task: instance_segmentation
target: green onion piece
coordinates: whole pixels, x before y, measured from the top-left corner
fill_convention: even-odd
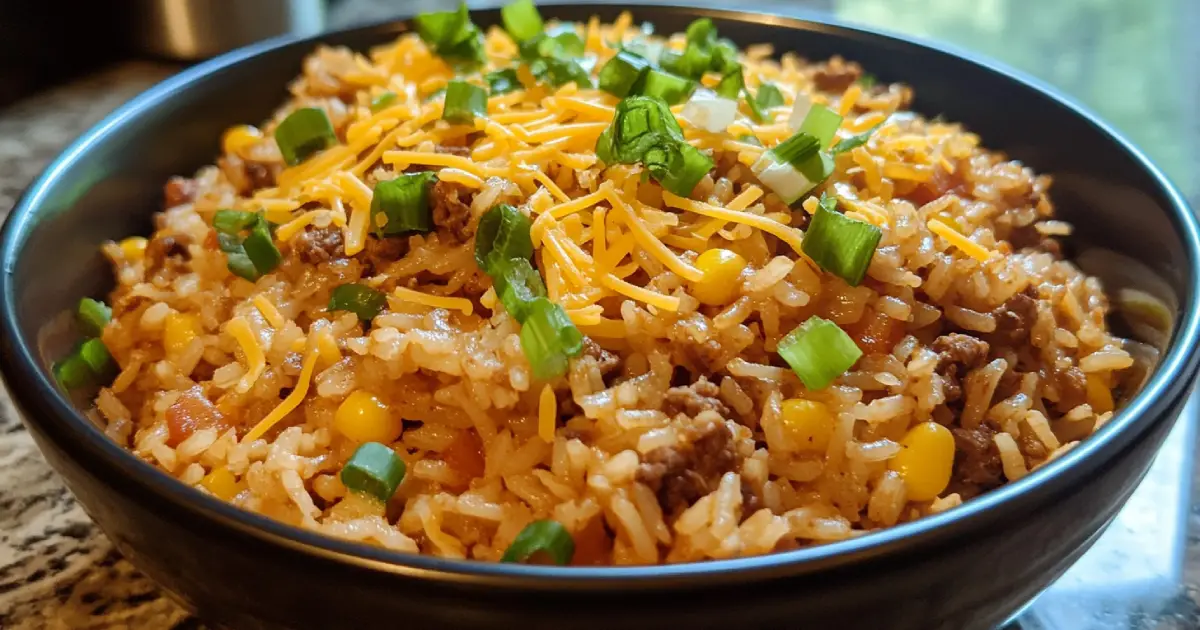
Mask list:
[[[337,286],[332,292],[327,310],[331,311],[348,311],[356,314],[361,322],[369,322],[383,310],[387,303],[386,294],[362,284],[352,283]]]
[[[77,319],[87,335],[99,336],[111,320],[112,310],[103,302],[88,298],[81,299],[77,308]]]
[[[712,53],[712,64],[711,69],[722,74],[726,74],[740,68],[740,63],[738,60],[738,49],[734,43],[725,39],[718,41]]]
[[[374,189],[371,204],[372,225],[376,228],[376,233],[381,236],[414,232],[428,232],[433,229],[432,216],[429,204],[429,191],[438,176],[432,170],[423,172],[402,174],[397,178],[378,182]]]
[[[819,104],[813,104],[798,129],[799,133],[806,133],[817,139],[820,147],[827,147],[832,141],[844,118],[829,108]]]
[[[697,86],[694,81],[656,70],[648,70],[633,89],[633,93],[644,96],[652,97],[660,99],[670,106],[686,101]]]
[[[543,29],[543,21],[532,0],[516,0],[501,8],[501,16],[505,29],[518,42],[530,39],[541,33]]]
[[[834,163],[830,154],[825,152],[818,152],[805,159],[795,166],[796,170],[812,183],[814,187],[822,183],[833,173],[834,167]]]
[[[465,3],[460,3],[458,11],[425,13],[415,17],[414,22],[419,36],[433,48],[435,53],[448,60],[463,62],[469,65],[481,63],[485,58],[482,33],[471,21]]]
[[[230,210],[218,210],[214,213],[213,222],[213,227],[218,233],[231,234],[235,235],[251,227],[257,220],[258,215],[253,212]]]
[[[225,250],[227,257],[227,268],[236,275],[242,278],[252,282],[256,281],[260,276],[259,272],[245,252],[240,243],[235,251]]]
[[[763,83],[759,88],[755,101],[759,108],[766,109],[783,105],[785,102],[784,98],[778,87],[771,83]]]
[[[398,96],[395,92],[390,91],[386,91],[372,98],[369,105],[371,112],[378,112],[390,106],[397,100]]]
[[[538,56],[559,58],[566,57],[576,58],[581,57],[585,54],[586,46],[583,40],[577,33],[572,25],[564,24],[558,27],[555,33],[546,35],[538,40],[535,47]]]
[[[877,78],[873,75],[869,73],[863,73],[856,82],[865,90],[874,87],[877,83]]]
[[[724,98],[735,99],[745,90],[744,76],[742,70],[739,66],[735,71],[730,72],[723,76],[715,89],[716,94]]]
[[[568,365],[568,357],[578,355],[582,350],[582,335],[571,321],[563,308],[543,297],[538,297],[529,304],[527,317],[521,328],[520,335],[523,350],[531,365],[533,375],[540,380],[548,380],[559,377],[566,373]]]
[[[738,137],[739,141],[744,143],[753,145],[761,147],[763,146],[762,142],[756,136],[752,134],[745,134]]]
[[[314,154],[336,144],[337,139],[330,121],[324,110],[314,107],[296,109],[275,128],[274,137],[286,164],[293,167]]]
[[[508,204],[498,204],[487,211],[481,218],[477,229],[474,256],[479,267],[489,275],[495,276],[496,265],[515,258],[528,259],[532,256],[533,250],[530,234],[532,222],[524,213]]]
[[[846,281],[851,286],[858,286],[862,281],[882,235],[881,230],[874,225],[848,217],[836,210],[836,198],[823,196],[802,241],[802,251],[821,267]]]
[[[778,163],[786,163],[798,168],[800,164],[819,152],[821,145],[817,138],[801,130],[769,151]]]
[[[867,143],[873,134],[883,123],[879,123],[860,134],[845,139],[840,141],[831,149],[831,153],[838,154],[852,150]]]
[[[789,365],[808,389],[813,391],[823,389],[848,370],[861,357],[862,352],[856,344],[837,324],[814,315],[790,333],[778,344],[777,352]]]
[[[599,136],[596,147],[597,157],[607,164],[643,163],[652,177],[673,193],[683,196],[689,195],[696,182],[712,167],[712,159],[685,142],[679,125],[662,99],[646,96],[629,96],[618,103],[612,124]]]
[[[66,390],[74,390],[94,383],[95,375],[90,366],[80,355],[77,350],[53,364],[52,371],[56,381]]]
[[[79,347],[77,352],[79,356],[88,366],[94,375],[99,376],[104,376],[112,365],[111,355],[104,344],[100,339],[93,338],[84,341]]]
[[[341,481],[349,490],[364,493],[386,502],[392,497],[404,478],[406,471],[405,464],[389,446],[375,442],[366,442],[357,449],[342,469],[340,475]]]
[[[457,79],[449,82],[446,88],[445,104],[442,118],[454,124],[472,124],[477,116],[481,116],[486,113],[488,96],[487,91],[478,86]]]
[[[532,266],[529,260],[524,258],[515,258],[493,266],[497,268],[492,276],[496,294],[508,313],[521,324],[527,320],[533,301],[546,296],[545,286],[539,273]]]
[[[490,95],[499,95],[508,93],[520,89],[524,88],[515,69],[511,68],[507,68],[488,73],[485,78],[489,86]]]
[[[567,58],[541,58],[533,60],[529,64],[530,72],[538,81],[547,83],[554,87],[559,87],[571,82],[584,89],[592,87],[590,74],[576,60]]]
[[[600,89],[621,98],[625,97],[642,78],[651,66],[650,62],[642,57],[633,53],[625,51],[620,51],[603,66],[599,72],[598,79]]]
[[[246,255],[252,263],[260,275],[266,274],[275,269],[282,261],[282,255],[279,249],[275,246],[269,226],[263,215],[259,214],[258,219],[252,227],[242,244]]]
[[[649,154],[646,163],[648,169],[655,178],[666,190],[683,197],[687,197],[699,182],[714,166],[713,160],[694,146],[682,142],[678,147],[678,151],[670,155],[670,159],[660,166],[652,161],[650,157],[653,153]]]
[[[574,553],[575,545],[573,538],[563,525],[553,520],[538,520],[527,525],[517,536],[501,558],[501,562],[523,562],[538,554],[545,554],[554,564],[565,566],[570,562]]]

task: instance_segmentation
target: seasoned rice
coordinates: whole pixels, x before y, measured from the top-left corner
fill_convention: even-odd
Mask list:
[[[121,371],[95,400],[109,436],[179,480],[245,508],[300,527],[402,551],[497,562],[524,527],[539,518],[559,521],[576,540],[575,564],[656,564],[760,554],[839,540],[943,511],[1025,474],[1076,444],[1110,417],[1130,356],[1104,325],[1109,303],[1099,283],[1062,258],[1056,238],[1072,228],[1054,217],[1049,178],[986,148],[964,127],[907,112],[913,93],[903,84],[866,84],[857,64],[837,58],[814,62],[758,45],[742,58],[750,91],[772,81],[786,99],[759,125],[741,112],[726,134],[702,131],[675,112],[690,143],[712,155],[715,166],[684,202],[670,203],[637,164],[603,167],[593,150],[619,99],[598,90],[539,86],[489,98],[488,117],[472,127],[445,123],[437,93],[455,73],[413,33],[364,54],[322,46],[307,59],[288,99],[257,135],[228,136],[215,165],[166,184],[166,205],[145,248],[112,242],[103,248],[114,266],[113,317],[101,336]],[[518,331],[472,256],[478,217],[499,202],[514,205],[534,219],[535,261],[553,301],[562,304],[587,340],[565,376],[545,383],[533,377]],[[786,118],[798,93],[844,114],[840,139],[876,129],[867,143],[837,156],[834,175],[793,210],[757,180],[749,167],[764,149],[739,138],[748,133],[769,148],[791,135]],[[337,474],[358,445],[334,425],[338,407],[355,391],[371,392],[404,427],[391,446],[409,472],[387,504],[347,491]],[[879,226],[883,237],[860,287],[814,267],[795,248],[822,192],[836,197],[846,215]],[[828,388],[810,392],[775,352],[782,338],[814,314],[845,329],[865,355]],[[406,170],[439,170],[432,233],[381,238],[366,233],[371,187]],[[211,223],[215,210],[264,210],[277,229],[283,263],[253,283],[230,273]],[[954,461],[950,484],[926,497],[893,461],[907,450],[910,429],[931,421],[951,430]],[[340,145],[287,168],[270,132],[299,107],[321,107],[332,120]],[[720,304],[702,304],[681,271],[714,246],[737,252],[749,263]],[[387,308],[367,327],[352,313],[327,311],[332,289],[355,281],[391,294]],[[577,28],[600,68],[620,43],[643,36],[625,13],[611,26],[592,21]],[[508,66],[518,50],[506,33],[494,28],[485,35],[488,71]],[[796,401],[819,403],[824,423],[815,438],[788,416]],[[758,221],[724,221],[701,213],[715,206]],[[377,114],[367,105],[386,89],[400,97]],[[596,220],[604,220],[607,252],[596,256]],[[589,194],[592,200],[577,212],[550,212]]]

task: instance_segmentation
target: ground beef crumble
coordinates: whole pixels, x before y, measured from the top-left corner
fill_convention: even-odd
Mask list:
[[[291,243],[293,249],[301,260],[309,264],[319,264],[345,257],[343,231],[336,227],[330,226],[323,228],[311,228],[296,236]]]
[[[720,389],[717,384],[711,382],[702,376],[693,385],[678,387],[672,387],[667,391],[663,407],[664,412],[670,417],[682,413],[694,418],[704,411],[711,410],[724,417],[729,417],[730,411],[724,403],[719,399]]]
[[[473,237],[476,229],[467,199],[469,199],[470,191],[463,186],[452,182],[439,181],[433,185],[431,192],[432,218],[438,232],[446,242],[457,243],[465,242]]]
[[[849,86],[862,77],[863,71],[861,66],[855,62],[848,62],[838,56],[834,56],[827,61],[817,64],[813,77],[814,84],[817,89],[824,92],[840,93],[846,90]]]
[[[647,453],[637,472],[637,479],[655,492],[666,514],[676,514],[704,496],[716,489],[722,475],[736,467],[737,459],[732,434],[721,419],[714,414],[705,414],[685,432],[685,440],[682,445],[661,447]]]
[[[1003,484],[1003,466],[998,451],[993,441],[994,430],[985,425],[975,429],[955,428],[951,429],[957,449],[953,469],[951,485],[946,492],[958,492],[965,500]]]
[[[1029,332],[1037,318],[1037,296],[1032,287],[1028,287],[1023,291],[1016,294],[993,312],[996,322],[996,331],[992,334],[996,340],[1015,345],[1023,342],[1028,338]]]
[[[945,400],[949,403],[959,400],[962,395],[961,378],[969,371],[983,365],[986,361],[990,348],[988,343],[972,336],[958,333],[953,333],[936,338],[930,348],[939,354],[937,372],[942,377]]]

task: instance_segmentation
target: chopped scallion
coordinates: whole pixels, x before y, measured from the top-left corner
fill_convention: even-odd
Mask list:
[[[749,144],[756,146],[761,147],[763,146],[762,142],[756,136],[752,134],[745,134],[738,137],[739,141],[744,143]]]
[[[758,92],[755,99],[759,108],[766,109],[783,105],[785,102],[784,98],[778,87],[771,83],[763,83],[759,88]]]
[[[714,133],[723,132],[735,119],[737,112],[738,105],[736,100],[716,95],[706,90],[698,90],[690,97],[681,114],[695,126]]]
[[[881,230],[874,225],[848,217],[836,210],[836,198],[823,196],[803,238],[802,251],[821,267],[846,281],[850,286],[858,286],[862,281],[882,235]]]
[[[831,153],[836,155],[845,152],[853,150],[853,149],[866,144],[874,133],[884,123],[881,123],[870,128],[862,133],[840,141],[831,149]]]
[[[85,333],[92,336],[99,336],[112,318],[112,310],[103,302],[88,298],[82,298],[77,309],[77,318]]]
[[[227,256],[227,267],[232,273],[252,282],[275,268],[282,260],[282,255],[274,243],[270,225],[263,214],[230,210],[219,210],[214,215],[213,224],[217,234],[219,247]],[[250,234],[243,236],[241,233],[248,230]]]
[[[541,380],[550,380],[566,373],[569,357],[578,355],[582,350],[583,337],[562,308],[542,296],[530,302],[526,319],[521,328],[520,335],[523,350],[530,363],[534,377]]]
[[[541,57],[570,58],[577,58],[583,56],[586,50],[584,41],[570,24],[563,24],[558,27],[554,33],[548,34],[537,40],[535,48],[537,55]]]
[[[795,167],[819,151],[820,144],[818,139],[805,132],[798,132],[772,149],[770,152],[777,162],[790,164]]]
[[[712,62],[711,69],[719,73],[725,74],[740,68],[740,64],[738,60],[738,51],[736,46],[733,42],[723,39],[718,41],[712,52]]]
[[[518,42],[530,39],[541,33],[543,29],[543,21],[537,9],[532,0],[517,0],[501,7],[501,16],[505,29]]]
[[[744,75],[740,67],[735,70],[723,76],[721,80],[715,88],[715,92],[720,96],[726,98],[735,99],[739,97],[745,89]]]
[[[562,566],[567,565],[574,555],[575,543],[570,534],[562,524],[553,520],[538,520],[527,525],[516,537],[501,558],[501,562],[524,562],[542,553],[553,563]]]
[[[696,183],[714,166],[711,158],[685,142],[681,129],[663,99],[645,96],[630,96],[618,103],[612,124],[599,137],[595,151],[600,160],[608,164],[621,164],[643,163],[652,177],[672,193],[683,196],[689,196]]]
[[[346,311],[355,313],[360,321],[368,323],[383,310],[387,303],[386,294],[362,284],[352,283],[337,286],[332,292],[327,309],[331,311]]]
[[[374,189],[371,204],[372,224],[380,236],[412,232],[430,232],[433,228],[431,211],[429,205],[429,191],[437,178],[436,173],[429,171],[402,174],[397,178],[378,182]]]
[[[814,391],[823,389],[853,366],[862,355],[860,348],[837,324],[814,315],[791,332],[778,344],[777,352],[789,365],[808,389]]]
[[[877,78],[873,75],[869,73],[863,73],[856,82],[862,89],[866,90],[874,87],[877,83]]]
[[[573,81],[579,88],[588,88],[592,87],[591,77],[587,70],[583,68],[577,60],[568,58],[556,58],[551,57],[535,59],[529,63],[530,72],[538,81],[547,83],[554,87],[559,87]]]
[[[247,256],[258,271],[260,275],[268,273],[277,267],[283,259],[280,251],[275,245],[268,223],[262,215],[258,215],[259,219],[251,226],[249,233],[245,238],[242,245]]]
[[[213,222],[213,227],[217,232],[227,234],[238,234],[242,231],[251,227],[257,220],[258,214],[251,212],[232,210],[218,210],[214,213]]]
[[[96,376],[104,376],[108,371],[112,364],[111,356],[103,342],[99,339],[93,338],[82,342],[78,349],[78,354]]]
[[[486,113],[488,96],[487,91],[478,86],[457,79],[449,82],[446,88],[445,104],[442,118],[454,124],[472,124],[477,116],[481,116]]]
[[[494,96],[508,93],[520,89],[524,88],[515,69],[511,68],[506,68],[488,73],[485,77],[489,87],[490,94]]]
[[[87,362],[77,352],[73,352],[67,356],[54,363],[52,370],[56,381],[66,390],[74,390],[88,385],[94,382],[95,376]]]
[[[598,77],[599,88],[622,99],[636,86],[651,66],[649,61],[640,56],[628,51],[620,51],[601,68]]]
[[[398,96],[395,92],[389,91],[385,91],[370,100],[370,110],[373,112],[378,112],[390,106],[397,100]]]
[[[495,292],[508,313],[521,324],[527,320],[533,300],[546,296],[545,286],[539,273],[532,266],[529,260],[524,258],[514,258],[493,266],[496,271],[492,275]]]
[[[820,147],[828,147],[842,123],[843,117],[829,108],[819,104],[813,104],[802,122],[798,131],[802,133],[806,133],[817,139]]]
[[[392,497],[404,478],[406,471],[406,465],[389,446],[375,442],[366,442],[357,449],[343,468],[340,474],[341,481],[349,490],[366,494],[386,502]]]
[[[285,163],[290,166],[298,164],[314,154],[336,144],[337,139],[330,121],[324,110],[316,107],[306,107],[297,109],[287,116],[275,129],[274,136]]]
[[[466,3],[460,3],[459,9],[455,11],[426,13],[417,15],[414,19],[415,26],[421,38],[434,49],[435,53],[446,59],[473,65],[482,62],[485,58],[482,34],[470,19]]]
[[[665,101],[667,105],[674,105],[686,101],[696,87],[696,82],[668,73],[652,69],[645,72],[638,84],[634,87],[633,92],[639,95],[657,98]]]
[[[530,234],[532,222],[524,213],[508,204],[499,204],[488,210],[481,218],[476,234],[475,259],[480,268],[486,273],[494,277],[499,265],[505,263],[511,259],[528,259],[532,256],[533,250]]]

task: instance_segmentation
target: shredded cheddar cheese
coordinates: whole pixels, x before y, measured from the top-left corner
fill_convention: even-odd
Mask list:
[[[557,417],[557,402],[552,387],[548,384],[543,387],[539,397],[538,428],[538,436],[544,441],[551,444],[554,440]]]
[[[261,294],[257,294],[252,300],[255,306],[271,326],[277,330],[281,330],[285,326],[287,321],[271,301]]]
[[[245,393],[249,391],[265,369],[265,357],[262,349],[248,322],[243,317],[235,317],[226,326],[226,331],[232,336],[244,353],[246,362],[246,370],[236,386],[236,390],[241,393]]]
[[[258,439],[298,407],[303,401],[308,391],[317,360],[320,354],[317,343],[310,340],[301,367],[301,372],[293,389],[284,400],[250,430],[242,439],[242,443],[249,443]]]
[[[976,243],[939,219],[931,219],[926,223],[930,231],[946,240],[965,254],[982,263],[986,263],[995,253]]]
[[[424,293],[403,287],[398,287],[393,290],[392,297],[402,301],[418,304],[434,308],[443,308],[449,310],[457,310],[466,315],[471,315],[473,311],[473,303],[467,298],[440,296]]]

